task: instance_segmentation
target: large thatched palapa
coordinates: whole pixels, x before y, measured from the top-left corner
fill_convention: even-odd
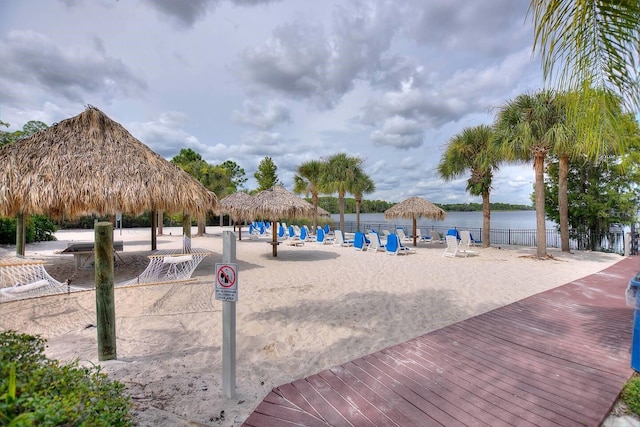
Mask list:
[[[217,209],[217,199],[215,195],[183,170],[160,156],[134,137],[122,126],[94,107],[88,106],[83,113],[56,124],[31,136],[0,148],[0,215],[13,216],[20,214],[42,214],[57,217],[76,217],[88,214],[108,215],[123,213],[136,215],[146,211],[185,212],[196,216]]]
[[[444,220],[446,215],[445,211],[427,200],[419,197],[411,197],[393,206],[384,213],[386,219],[392,219],[396,218],[411,219],[413,223],[413,242],[414,246],[417,246],[417,219],[424,217],[436,220]]]
[[[277,185],[269,189],[264,190],[252,197],[248,210],[249,216],[253,218],[260,218],[269,220],[273,222],[272,231],[272,253],[275,258],[277,255],[277,238],[276,221],[281,218],[287,218],[292,219],[308,217],[312,217],[316,211],[312,204],[301,198],[292,194],[282,186]]]

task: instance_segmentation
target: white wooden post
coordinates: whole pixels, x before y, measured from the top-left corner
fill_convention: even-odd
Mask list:
[[[234,397],[236,389],[236,302],[228,301],[223,301],[223,310],[222,314],[223,318],[223,338],[222,349],[223,379],[222,383],[223,387],[223,393],[230,399]],[[230,231],[223,231],[223,246],[222,263],[236,263],[236,241],[235,234]]]

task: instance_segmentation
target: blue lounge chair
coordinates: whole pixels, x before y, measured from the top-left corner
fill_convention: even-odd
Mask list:
[[[300,240],[302,241],[306,241],[308,236],[307,229],[306,227],[302,227],[300,233]]]
[[[387,236],[387,241],[385,245],[385,253],[391,255],[400,255],[404,254],[415,253],[415,251],[405,246],[403,246],[397,234],[393,233]]]
[[[292,225],[289,225],[288,230],[288,232],[285,238],[285,240],[288,245],[295,246],[303,246],[305,241],[301,239],[299,234],[296,233],[296,227]]]
[[[365,235],[361,232],[356,232],[354,238],[353,245],[356,250],[362,251],[367,249],[367,245],[365,239]]]
[[[331,244],[333,243],[333,239],[326,236],[324,230],[325,229],[319,228],[317,231],[316,238],[316,242],[320,244]]]
[[[462,240],[461,239],[459,231],[456,229],[448,229],[447,233],[446,234],[447,236],[452,235],[450,236],[455,236],[458,241]]]

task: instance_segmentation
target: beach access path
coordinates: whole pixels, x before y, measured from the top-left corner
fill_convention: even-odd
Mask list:
[[[629,345],[633,326],[633,310],[625,305],[624,289],[638,269],[638,257],[627,257],[608,268],[561,286],[453,324],[399,344],[275,388],[263,400],[245,422],[244,426],[345,426],[349,425],[366,426],[482,425],[495,426],[600,426],[611,410],[624,384],[632,374]]]

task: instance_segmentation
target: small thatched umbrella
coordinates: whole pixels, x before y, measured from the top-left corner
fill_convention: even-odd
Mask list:
[[[0,215],[9,216],[29,214],[40,214],[73,218],[87,214],[112,215],[118,212],[137,215],[147,210],[185,213],[199,215],[218,208],[216,195],[177,166],[160,156],[134,137],[121,125],[111,119],[95,107],[88,106],[83,113],[65,120],[22,140],[0,147]],[[152,229],[152,246],[156,233]]]
[[[249,215],[251,196],[243,192],[236,192],[220,200],[219,205],[220,212],[228,214],[235,222],[240,222],[239,235],[239,240],[241,240],[241,235],[242,221],[245,220],[251,219]]]
[[[444,220],[446,215],[445,211],[427,200],[419,197],[411,197],[393,206],[384,213],[386,219],[402,218],[407,219],[412,219],[413,223],[413,242],[414,246],[417,246],[417,228],[416,223],[418,218],[424,217],[436,220]]]
[[[250,205],[249,213],[251,217],[267,219],[272,221],[272,253],[275,258],[277,255],[277,236],[276,223],[279,218],[286,218],[293,219],[312,216],[315,211],[314,206],[305,200],[291,193],[283,187],[277,185],[253,196]]]

